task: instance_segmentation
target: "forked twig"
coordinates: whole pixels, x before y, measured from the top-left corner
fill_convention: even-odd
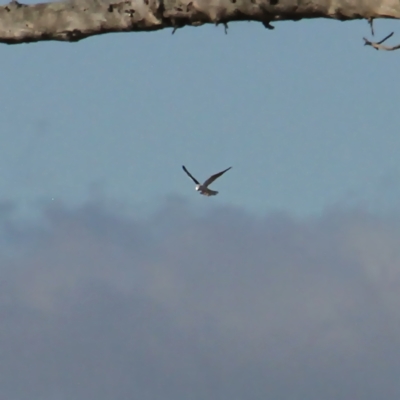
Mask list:
[[[395,50],[400,49],[400,44],[395,46],[386,46],[381,44],[384,42],[392,36],[393,36],[394,32],[393,32],[386,36],[385,38],[378,42],[373,42],[365,38],[366,37],[363,38],[365,42],[364,45],[372,46],[374,49],[379,50],[391,51]]]

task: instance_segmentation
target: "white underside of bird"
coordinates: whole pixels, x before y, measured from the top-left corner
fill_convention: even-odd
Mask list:
[[[185,166],[181,166],[185,172],[196,184],[196,185],[195,189],[201,194],[207,196],[214,196],[218,194],[220,192],[209,189],[208,186],[218,178],[224,174],[226,172],[232,168],[233,167],[230,167],[218,173],[213,175],[210,177],[202,184],[195,178],[191,175],[191,173],[187,170]]]

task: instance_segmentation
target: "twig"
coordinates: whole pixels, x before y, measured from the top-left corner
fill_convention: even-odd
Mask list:
[[[276,28],[270,24],[270,21],[262,21],[263,26],[267,29],[272,30]]]
[[[400,49],[400,44],[395,46],[386,46],[381,44],[384,42],[392,36],[393,36],[394,32],[392,32],[392,33],[385,37],[385,38],[378,42],[373,42],[365,38],[366,37],[363,38],[365,42],[364,45],[368,45],[373,47],[374,49],[379,50],[391,51],[395,50]]]
[[[372,36],[374,36],[373,19],[371,16],[369,19],[368,17],[368,22],[370,26],[371,30]]]
[[[221,24],[224,26],[224,31],[226,35],[228,33],[228,29],[229,27],[227,22],[225,21],[221,22],[216,22],[215,24],[217,27],[220,23]]]

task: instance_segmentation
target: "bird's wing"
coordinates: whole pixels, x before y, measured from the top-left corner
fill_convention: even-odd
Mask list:
[[[203,186],[207,187],[209,185],[226,172],[232,168],[233,167],[230,167],[218,173],[213,175],[206,180],[203,185]]]
[[[200,184],[191,174],[186,168],[184,165],[182,167],[183,169],[186,173],[196,184]]]

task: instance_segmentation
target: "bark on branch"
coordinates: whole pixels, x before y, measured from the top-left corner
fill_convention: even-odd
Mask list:
[[[167,28],[177,29],[186,26],[199,26],[207,23],[222,24],[226,27],[228,22],[248,20],[261,22],[267,29],[273,29],[271,22],[286,20],[298,21],[302,19],[319,18],[327,18],[341,20],[367,19],[369,22],[376,18],[400,18],[400,0],[224,0],[71,0],[67,1],[27,5],[15,1],[0,7],[0,43],[15,44],[51,40],[75,42],[90,36],[115,32],[152,31]]]

